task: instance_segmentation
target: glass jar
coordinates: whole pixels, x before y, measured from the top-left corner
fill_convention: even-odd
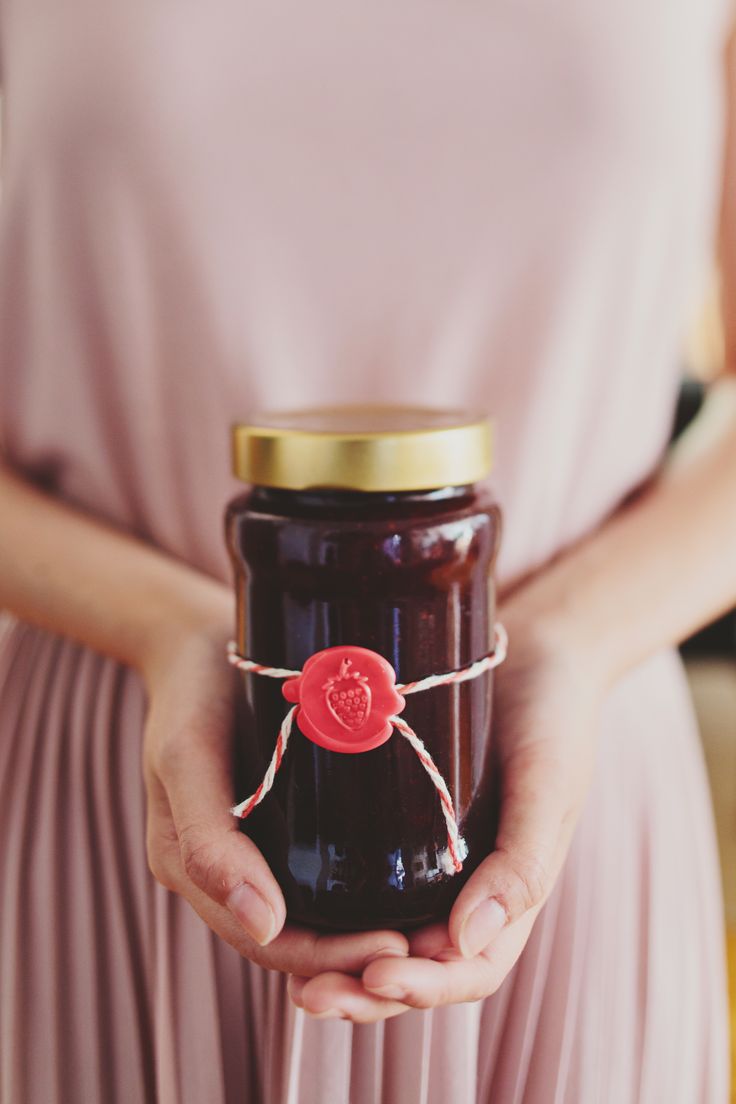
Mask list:
[[[499,542],[500,514],[483,480],[490,469],[491,433],[487,419],[462,414],[394,408],[346,408],[260,418],[234,428],[234,469],[251,486],[227,506],[226,534],[237,594],[237,651],[259,664],[300,671],[314,654],[336,646],[354,645],[371,650],[390,664],[400,685],[465,667],[493,651],[494,597],[493,568]],[[290,921],[321,929],[406,928],[445,916],[466,878],[493,847],[497,806],[490,746],[492,674],[407,696],[402,717],[424,742],[448,788],[455,808],[463,857],[462,873],[448,861],[448,829],[437,793],[414,748],[397,731],[368,751],[348,748],[366,706],[363,676],[354,668],[356,682],[339,681],[345,665],[323,684],[333,690],[337,710],[353,708],[352,719],[341,716],[348,744],[324,746],[298,717],[271,790],[241,824],[267,859],[284,892]],[[265,775],[288,704],[281,681],[244,672],[242,715],[235,741],[237,798],[254,792]]]

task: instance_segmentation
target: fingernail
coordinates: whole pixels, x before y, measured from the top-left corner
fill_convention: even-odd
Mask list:
[[[291,976],[288,983],[288,992],[291,1000],[298,1006],[300,1006],[301,997],[306,984],[306,979],[297,977]]]
[[[460,931],[460,950],[466,958],[473,957],[481,952],[495,939],[507,923],[507,914],[503,907],[494,897],[479,904],[465,921]]]
[[[250,937],[254,939],[259,945],[264,946],[274,937],[276,930],[276,918],[271,908],[262,896],[251,886],[247,884],[242,884],[233,889],[227,899],[227,906]]]
[[[308,1013],[315,1019],[325,1019],[334,1018],[345,1019],[346,1015],[341,1009],[330,1009],[322,1012],[314,1012]]]
[[[372,994],[388,999],[403,1001],[406,996],[406,990],[395,984],[390,984],[378,987],[374,987],[364,986]]]

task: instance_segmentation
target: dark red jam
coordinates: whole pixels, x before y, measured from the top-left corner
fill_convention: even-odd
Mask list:
[[[227,542],[235,573],[237,600],[237,644],[241,654],[266,665],[301,670],[311,655],[329,646],[350,644],[372,649],[391,663],[400,684],[462,667],[492,651],[494,614],[493,567],[499,539],[499,513],[487,490],[476,484],[421,492],[386,493],[321,490],[297,491],[253,486],[229,505],[226,518]],[[403,716],[426,744],[449,788],[467,853],[459,875],[448,861],[447,828],[435,789],[413,750],[397,731],[379,747],[357,754],[344,754],[319,746],[295,729],[272,791],[241,825],[262,851],[284,891],[290,921],[320,929],[408,928],[446,915],[461,886],[493,846],[497,803],[490,764],[491,672],[470,682],[432,689],[407,697]],[[271,758],[280,724],[288,708],[280,681],[243,673],[242,715],[236,734],[235,799],[240,800],[255,791]]]

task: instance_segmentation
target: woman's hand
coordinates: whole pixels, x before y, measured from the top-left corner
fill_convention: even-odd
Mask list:
[[[231,746],[236,678],[224,657],[229,628],[218,619],[193,630],[191,618],[185,618],[180,632],[156,643],[142,664],[150,701],[144,739],[144,774],[148,798],[147,846],[151,871],[164,886],[186,898],[208,925],[242,955],[268,968],[310,977],[328,970],[357,975],[376,956],[406,955],[407,939],[396,932],[371,932],[346,935],[325,935],[284,925],[285,907],[281,891],[262,855],[228,812],[233,799],[231,783]]]
[[[498,989],[522,951],[535,920],[562,867],[591,778],[598,706],[603,684],[589,661],[567,648],[562,638],[539,622],[520,596],[499,613],[510,634],[509,658],[496,674],[493,735],[502,784],[501,817],[494,850],[473,874],[456,901],[448,921],[410,934],[410,957],[400,959],[378,958],[364,969],[361,980],[332,973],[313,979],[291,978],[291,1000],[311,1013],[341,1015],[359,1022],[379,1020],[413,1007],[422,1008],[481,999]]]
[[[148,797],[147,843],[151,870],[164,885],[185,897],[212,928],[243,955],[268,967],[309,977],[325,970],[358,973],[376,955],[407,954],[407,939],[391,931],[327,937],[284,926],[285,909],[281,892],[262,856],[228,813],[232,802],[230,749],[237,677],[225,660],[225,647],[233,619],[232,589],[157,549],[48,496],[0,463],[0,515],[4,521],[0,552],[0,606],[21,619],[75,640],[140,671],[148,689],[149,707],[144,743],[144,773]]]

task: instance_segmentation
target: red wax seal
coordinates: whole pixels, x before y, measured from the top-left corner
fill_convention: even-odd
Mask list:
[[[388,718],[402,711],[405,705],[404,699],[395,688],[395,673],[388,661],[372,650],[355,646],[336,646],[317,652],[308,659],[300,675],[285,682],[283,686],[284,697],[290,702],[299,704],[297,722],[303,734],[317,744],[330,750],[348,753],[364,752],[377,747],[390,738],[393,727]]]

